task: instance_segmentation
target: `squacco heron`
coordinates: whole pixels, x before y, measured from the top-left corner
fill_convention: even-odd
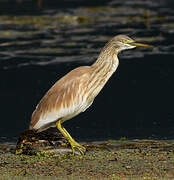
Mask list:
[[[149,47],[150,45],[138,43],[132,39],[125,35],[117,35],[110,40],[104,47],[101,51],[99,56],[95,62],[90,66],[83,66],[76,68],[68,73],[54,84],[44,96],[38,104],[32,115],[32,119],[30,124],[29,129],[33,129],[40,132],[49,128],[50,127],[57,126],[58,129],[62,134],[68,141],[71,146],[73,154],[74,154],[76,148],[81,154],[85,154],[86,148],[75,141],[70,135],[67,131],[62,125],[62,123],[76,116],[80,113],[85,111],[93,102],[95,98],[99,93],[112,75],[116,70],[119,64],[117,54],[123,50],[135,48],[137,46]]]

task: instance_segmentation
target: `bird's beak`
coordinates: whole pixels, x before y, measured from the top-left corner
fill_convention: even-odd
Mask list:
[[[146,44],[135,42],[130,42],[129,44],[133,46],[144,47],[152,47],[154,46]]]

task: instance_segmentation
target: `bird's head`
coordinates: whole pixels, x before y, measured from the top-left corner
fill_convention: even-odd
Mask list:
[[[118,53],[123,50],[130,49],[134,48],[138,46],[145,47],[153,47],[150,45],[139,43],[135,41],[129,37],[125,35],[118,35],[116,36],[111,40],[114,45],[114,46],[116,49]]]

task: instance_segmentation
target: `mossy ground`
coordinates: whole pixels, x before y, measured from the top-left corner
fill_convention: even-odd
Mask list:
[[[27,155],[15,155],[15,145],[9,145],[1,144],[0,149],[1,154],[0,157],[0,171],[1,179],[11,179],[11,177],[19,179],[32,179],[51,179],[93,179],[91,180],[100,179],[169,179],[174,178],[174,143],[166,141],[142,140],[127,140],[121,141],[111,140],[104,142],[84,143],[88,150],[84,156],[78,155],[73,156],[72,154],[67,152],[62,154],[58,153],[57,154],[58,150],[53,148],[51,151],[43,150],[31,156]]]

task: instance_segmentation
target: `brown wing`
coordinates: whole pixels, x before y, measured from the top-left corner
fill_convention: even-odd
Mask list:
[[[50,122],[58,119],[61,118],[62,112],[61,114],[61,109],[66,109],[72,106],[75,106],[79,104],[82,99],[80,96],[84,93],[80,91],[85,90],[85,85],[88,80],[91,73],[91,68],[88,66],[82,66],[71,71],[55,83],[40,101],[32,115],[32,119],[29,128],[33,130],[34,127],[38,122],[42,124],[42,119],[47,118],[49,115],[49,120]],[[43,122],[43,124],[46,123],[50,123],[48,122]]]

